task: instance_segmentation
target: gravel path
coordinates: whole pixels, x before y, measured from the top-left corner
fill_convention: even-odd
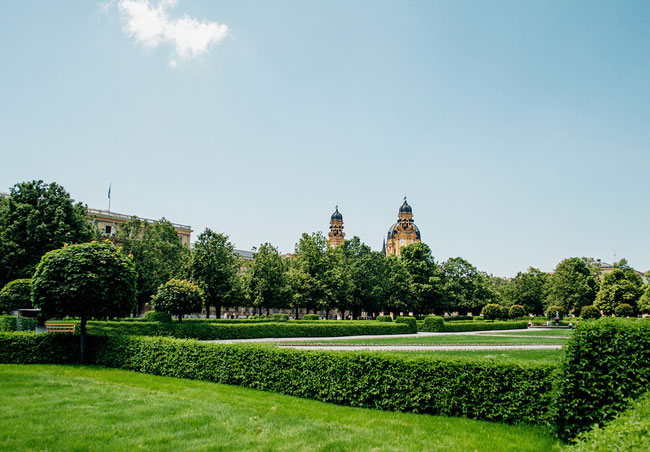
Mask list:
[[[238,339],[231,340],[209,341],[205,342],[218,342],[222,344],[249,342],[291,342],[316,341],[331,341],[340,340],[363,339],[391,338],[418,337],[440,336],[461,335],[486,335],[491,331],[475,331],[471,332],[421,332],[414,334],[377,335],[346,336],[326,337],[297,337],[275,338]],[[499,334],[527,331],[520,329],[513,329],[511,330],[497,330]],[[547,338],[550,336],[542,336]]]
[[[563,345],[435,345],[431,346],[427,345],[370,345],[366,346],[356,345],[279,345],[280,348],[292,348],[310,350],[350,351],[357,351],[361,350],[370,351],[459,351],[504,350],[536,350],[545,349],[550,350],[561,349]]]

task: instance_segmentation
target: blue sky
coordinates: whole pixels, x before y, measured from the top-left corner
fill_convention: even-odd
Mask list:
[[[355,234],[378,251],[405,195],[413,208],[415,221],[439,261],[460,255],[484,271],[507,277],[532,265],[550,271],[563,257],[589,256],[607,261],[624,257],[641,272],[650,269],[650,220],[648,175],[650,168],[650,3],[643,1],[342,1],[123,1],[0,2],[0,192],[23,180],[39,179],[61,183],[74,198],[96,208],[107,208],[107,188],[112,181],[112,211],[192,225],[196,235],[206,227],[228,234],[236,247],[246,249],[268,241],[289,253],[302,232],[327,231],[330,214],[338,203],[349,238]]]

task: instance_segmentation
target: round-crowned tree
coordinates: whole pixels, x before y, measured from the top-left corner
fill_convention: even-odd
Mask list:
[[[639,312],[643,314],[650,313],[650,284],[646,284],[645,290],[638,303],[638,306]],[[648,275],[649,271],[646,275]]]
[[[526,309],[521,305],[512,305],[509,310],[509,317],[512,318],[517,318],[526,316]]]
[[[494,320],[500,317],[501,313],[501,306],[497,304],[488,304],[482,309],[481,314],[486,320]]]
[[[80,318],[81,348],[81,362],[85,364],[86,352],[86,322],[90,319],[103,319],[128,315],[134,307],[136,291],[136,275],[132,259],[124,255],[110,242],[93,242],[75,245],[68,245],[44,254],[34,273],[32,291],[34,306],[49,318],[70,316]]]
[[[562,319],[566,314],[566,312],[563,306],[557,305],[551,305],[547,307],[545,312],[547,317],[552,318],[556,318],[554,317],[558,316]]]
[[[614,311],[616,317],[632,317],[634,314],[634,307],[629,304],[622,303],[617,306]]]
[[[598,319],[602,316],[600,311],[597,307],[592,305],[587,305],[589,306],[584,306],[581,311],[580,316],[581,318],[586,320],[591,319]]]
[[[168,313],[178,316],[179,323],[184,315],[200,311],[205,303],[205,298],[202,289],[197,285],[189,281],[176,279],[172,279],[160,286],[156,294],[152,299],[152,303],[156,311]]]
[[[16,309],[31,308],[32,306],[32,299],[31,295],[32,289],[32,279],[17,279],[6,284],[0,291],[0,313],[4,311],[8,312]]]

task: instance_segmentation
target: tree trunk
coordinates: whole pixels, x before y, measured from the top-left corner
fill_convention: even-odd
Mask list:
[[[295,320],[298,320],[298,307],[296,307],[295,310]]]
[[[215,313],[216,319],[220,319],[221,317],[221,305],[215,305]]]
[[[87,343],[86,322],[86,318],[82,316],[81,318],[80,331],[80,364],[82,365],[86,364],[87,356]]]
[[[206,319],[209,319],[210,317],[210,305],[206,303]]]
[[[266,313],[267,317],[270,316],[270,309],[268,306],[266,309]]]
[[[179,323],[182,322],[182,318],[183,316],[184,315],[180,314],[178,316],[178,321]]]

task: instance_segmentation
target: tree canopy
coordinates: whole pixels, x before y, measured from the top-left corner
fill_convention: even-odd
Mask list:
[[[639,299],[643,293],[643,280],[624,261],[621,265],[620,261],[612,271],[606,274],[602,279],[602,283],[594,304],[606,314],[612,314],[618,305],[623,304],[628,304],[635,310]]]
[[[288,305],[290,296],[287,275],[287,264],[280,255],[277,249],[268,243],[260,245],[254,254],[254,260],[245,275],[244,280],[244,284],[246,299],[249,305],[261,309],[266,309],[268,315],[271,309],[278,308],[282,308]]]
[[[0,313],[7,312],[19,309],[28,309],[32,307],[32,299],[31,295],[32,289],[32,279],[17,279],[6,284],[0,291]]]
[[[152,303],[155,310],[159,312],[167,313],[178,316],[178,321],[181,322],[184,315],[200,312],[205,301],[203,292],[199,286],[187,280],[172,279],[161,285],[152,299]]]
[[[45,184],[42,180],[17,183],[11,188],[9,197],[0,204],[0,285],[15,279],[31,277],[42,256],[47,252],[61,247],[65,244],[86,243],[94,238],[94,231],[87,217],[87,208],[80,203],[75,204],[63,187],[55,183]]]
[[[557,266],[554,273],[549,276],[546,286],[547,297],[546,300],[546,306],[554,305],[563,307],[565,313],[570,313],[574,311],[579,314],[583,306],[592,305],[595,299],[597,284],[592,272],[583,259],[575,257],[562,260]]]

